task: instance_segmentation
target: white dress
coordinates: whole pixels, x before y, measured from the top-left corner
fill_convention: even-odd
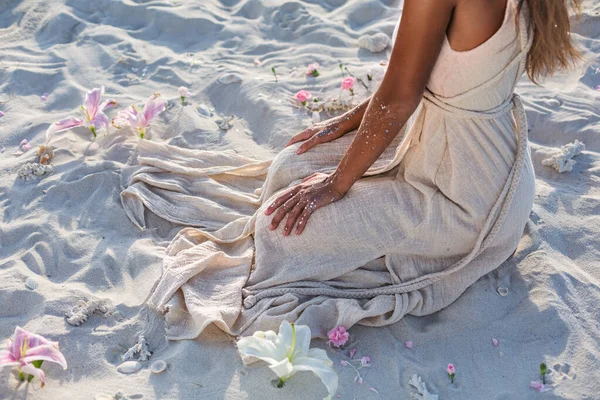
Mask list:
[[[523,8],[518,28],[515,22],[516,0],[508,0],[504,22],[499,31],[482,45],[468,52],[454,52],[446,39],[420,105],[388,149],[340,201],[315,211],[302,234],[283,237],[281,226],[276,232],[268,229],[272,216],[264,216],[264,209],[284,191],[315,171],[332,172],[349,146],[356,131],[297,156],[297,144],[284,149],[271,161],[257,161],[229,152],[187,150],[142,140],[123,177],[122,203],[131,219],[142,228],[146,209],[167,220],[194,227],[184,228],[167,249],[163,274],[147,301],[150,308],[166,315],[168,339],[195,339],[209,323],[214,323],[229,334],[248,334],[255,330],[277,329],[282,319],[309,325],[314,336],[324,337],[334,326],[359,324],[377,326],[394,323],[407,314],[418,315],[430,314],[450,304],[478,279],[499,266],[514,252],[533,205],[535,181],[527,140],[527,125],[524,109],[513,89],[525,70],[525,56],[532,42],[527,30],[527,9]]]

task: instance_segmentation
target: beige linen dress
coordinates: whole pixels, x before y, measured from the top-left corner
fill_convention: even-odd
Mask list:
[[[495,36],[471,51],[457,52],[445,41],[422,101],[398,136],[369,170],[340,201],[315,211],[302,234],[283,237],[281,225],[277,232],[268,229],[272,216],[264,216],[264,209],[284,191],[315,171],[332,172],[349,146],[356,131],[297,156],[298,143],[282,150],[272,161],[258,161],[230,152],[200,151],[141,141],[129,167],[123,171],[122,203],[133,222],[143,229],[146,209],[167,220],[186,226],[167,248],[162,275],[147,300],[149,308],[165,314],[168,339],[195,339],[210,322],[231,334],[248,334],[256,330],[277,329],[282,319],[309,325],[314,336],[324,337],[334,326],[359,324],[377,326],[394,323],[407,314],[418,315],[430,314],[449,305],[480,277],[495,269],[514,252],[534,203],[534,175],[527,140],[527,124],[524,109],[513,89],[525,70],[525,56],[532,42],[527,30],[527,8],[522,9],[519,25],[515,21],[517,0],[508,0],[504,21]]]

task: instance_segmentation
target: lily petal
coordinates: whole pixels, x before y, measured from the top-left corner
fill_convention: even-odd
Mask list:
[[[144,128],[154,117],[166,109],[166,104],[163,100],[159,98],[160,94],[156,93],[149,98],[146,103],[143,110],[142,114],[144,115],[144,119],[146,124]]]
[[[108,99],[100,104],[99,109],[101,111],[103,111],[108,108],[115,107],[117,106],[117,102],[113,99]]]
[[[97,130],[101,128],[105,128],[108,132],[109,119],[107,115],[101,111],[99,111],[96,116],[91,122],[91,126],[92,124]]]
[[[63,355],[59,350],[57,344],[53,345],[42,345],[28,349],[24,357],[22,357],[20,361],[25,363],[29,363],[38,360],[42,360],[52,362],[61,365],[63,369],[67,369],[67,364],[66,360]]]
[[[46,142],[49,142],[51,135],[55,133],[67,130],[71,128],[83,125],[84,121],[82,119],[71,117],[67,117],[63,119],[50,125],[46,132]]]
[[[237,345],[239,352],[245,355],[255,357],[264,361],[271,365],[279,363],[285,356],[285,349],[283,345],[278,345],[274,342],[266,338],[264,339],[251,336],[238,339]]]
[[[327,388],[330,397],[334,396],[338,388],[338,376],[331,366],[323,360],[319,358],[305,357],[299,357],[294,360],[294,370],[301,371],[311,371],[320,378],[323,383]],[[319,349],[310,349],[313,350],[321,350]]]
[[[83,106],[87,112],[91,121],[95,118],[96,114],[99,110],[100,101],[103,93],[104,93],[104,85],[99,88],[95,88],[87,92],[84,99]]]
[[[293,364],[286,358],[276,363],[269,366],[270,369],[277,374],[277,376],[281,378],[288,379],[294,375],[296,371]]]
[[[27,374],[29,374],[39,378],[41,382],[41,386],[44,387],[45,383],[45,375],[42,369],[37,368],[31,364],[27,364],[21,367],[21,371]]]
[[[0,367],[9,366],[13,366],[18,365],[20,364],[11,353],[9,350],[3,350],[1,351],[0,352]]]

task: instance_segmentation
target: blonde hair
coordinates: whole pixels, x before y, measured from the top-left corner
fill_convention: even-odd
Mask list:
[[[519,12],[526,1],[529,8],[529,27],[534,36],[532,46],[527,56],[526,69],[529,78],[537,83],[538,78],[551,75],[558,71],[573,67],[578,61],[582,60],[581,54],[574,47],[570,37],[569,4],[571,9],[577,13],[581,12],[581,0],[521,0],[518,5]]]

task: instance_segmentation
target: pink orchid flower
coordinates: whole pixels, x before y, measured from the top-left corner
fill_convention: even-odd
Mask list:
[[[295,98],[299,101],[304,105],[306,105],[306,101],[311,98],[311,93],[305,90],[300,90],[300,91],[296,93]]]
[[[8,350],[0,350],[0,366],[17,366],[20,374],[21,380],[24,380],[24,373],[40,378],[42,387],[45,385],[45,374],[39,367],[43,361],[48,361],[56,363],[67,369],[67,363],[63,355],[59,350],[59,346],[58,342],[52,342],[39,335],[28,332],[18,326],[15,329],[13,338],[9,339],[9,346]]]
[[[344,345],[348,340],[349,338],[349,334],[343,326],[339,326],[331,330],[328,334],[329,339],[328,343],[332,343],[335,347],[339,347]]]
[[[46,142],[49,142],[52,134],[63,131],[79,126],[85,126],[90,129],[94,136],[97,137],[97,130],[103,128],[108,129],[108,124],[109,120],[107,116],[104,112],[107,108],[116,107],[116,101],[112,99],[107,100],[101,103],[101,98],[104,93],[104,85],[99,88],[94,88],[86,93],[81,109],[84,119],[72,117],[67,117],[50,125],[46,132]]]
[[[142,111],[140,113],[134,104],[119,112],[117,116],[112,121],[112,125],[119,129],[128,125],[136,131],[143,140],[144,137],[150,122],[153,119],[166,108],[166,104],[163,100],[159,98],[160,94],[156,93],[149,97]]]

